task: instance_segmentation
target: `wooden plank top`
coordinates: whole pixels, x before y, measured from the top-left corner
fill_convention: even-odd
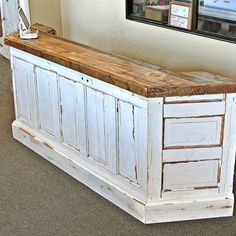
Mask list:
[[[204,72],[182,73],[177,73],[171,72],[159,67],[146,64],[130,59],[103,52],[93,48],[58,37],[53,35],[40,32],[39,39],[25,40],[20,39],[18,33],[13,34],[5,38],[5,43],[10,46],[61,65],[88,75],[111,84],[148,98],[157,97],[184,96],[211,94],[236,93],[236,80],[226,78]]]

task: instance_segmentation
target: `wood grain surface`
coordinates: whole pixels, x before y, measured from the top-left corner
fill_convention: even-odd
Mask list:
[[[140,95],[146,97],[160,97],[183,96],[210,94],[217,94],[236,93],[236,80],[222,77],[204,72],[177,73],[171,72],[159,67],[139,62],[134,60],[103,52],[93,48],[46,33],[40,32],[39,38],[32,40],[24,40],[20,39],[18,33],[13,34],[5,38],[5,43],[10,46],[61,65],[88,75],[114,85]]]
[[[33,30],[38,30],[42,32],[51,34],[56,35],[56,30],[54,28],[47,26],[43,24],[37,23],[36,23],[32,25],[31,28]]]

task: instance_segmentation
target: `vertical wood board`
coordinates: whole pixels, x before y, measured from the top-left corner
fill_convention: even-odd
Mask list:
[[[162,165],[163,133],[163,98],[159,98],[157,99],[149,99],[148,104],[148,110],[147,115],[148,123],[147,127],[148,139],[148,149],[147,170],[147,196],[148,200],[153,201],[161,199],[162,183]]]
[[[224,130],[225,128],[224,135],[223,153],[222,164],[221,175],[220,188],[220,192],[225,193],[232,193],[233,189],[234,171],[235,164],[236,144],[236,94],[227,94],[226,99],[226,110],[225,121]]]
[[[60,94],[60,108],[61,124],[61,128],[62,142],[66,143],[67,144],[76,149],[78,148],[77,131],[77,127],[76,123],[77,119],[76,114],[77,109],[76,102],[76,90],[75,83],[72,82],[64,78],[60,77],[60,90],[59,88]]]
[[[36,67],[35,71],[36,75],[37,101],[39,128],[43,131],[50,135],[55,137],[60,140],[59,119],[59,99],[58,95],[57,76],[56,74],[50,71],[48,71],[38,67]]]
[[[116,107],[115,98],[111,96],[92,89],[87,87],[87,122],[88,144],[88,153],[89,157],[114,172],[116,171],[116,111]]]
[[[13,82],[15,91],[16,103],[16,114],[17,118],[20,118],[36,127],[37,125],[37,111],[35,110],[36,104],[35,90],[35,86],[34,82],[35,82],[34,66],[22,60],[15,58],[14,57],[13,62],[14,74],[13,72],[14,78],[13,76],[14,81]]]
[[[146,185],[146,177],[147,155],[147,116],[146,118],[147,111],[143,109],[137,107],[132,104],[120,100],[118,101],[119,123],[119,132],[118,136],[119,148],[119,171],[120,175],[137,184]]]

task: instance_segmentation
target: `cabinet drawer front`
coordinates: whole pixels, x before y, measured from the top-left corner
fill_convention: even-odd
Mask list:
[[[205,188],[209,187],[210,188],[218,186],[218,180],[219,160],[212,160],[210,161],[204,161],[184,163],[172,164],[165,164],[164,166],[163,187],[164,191],[171,190],[194,188],[196,189]]]
[[[165,119],[164,146],[165,148],[184,147],[208,146],[212,145],[216,146],[221,144],[222,116],[215,116],[217,117],[197,118],[193,118],[171,119]]]
[[[168,104],[164,105],[164,117],[173,118],[193,117],[207,116],[211,116],[224,115],[225,113],[225,102],[207,102],[205,103],[194,103],[174,104]]]
[[[213,95],[200,95],[190,96],[174,97],[169,97],[165,98],[165,102],[168,103],[178,103],[185,102],[200,101],[204,102],[205,101],[217,101],[226,99],[224,94],[215,94]]]
[[[168,149],[163,151],[163,162],[166,163],[174,162],[189,161],[208,160],[217,159],[221,159],[222,157],[222,147],[214,147],[210,148],[197,148],[177,149]]]

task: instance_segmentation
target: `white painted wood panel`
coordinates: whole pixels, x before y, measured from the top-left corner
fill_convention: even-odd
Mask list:
[[[30,111],[30,96],[28,78],[29,74],[28,73],[28,68],[29,64],[23,61],[16,59],[14,61],[14,71],[15,69],[14,77],[16,89],[17,110],[17,117],[23,119],[28,122],[31,122]]]
[[[192,188],[201,188],[207,187],[218,186],[218,176],[219,160],[212,160],[210,161],[202,161],[185,163],[171,164],[164,164],[163,183],[163,190],[170,190]]]
[[[35,71],[36,73],[36,80],[37,100],[38,116],[39,128],[46,133],[50,135],[54,136],[58,139],[60,139],[59,120],[59,101],[58,92],[57,75],[53,72],[42,69],[43,68],[36,67]]]
[[[191,161],[204,160],[217,159],[221,159],[222,157],[222,147],[215,147],[211,148],[198,148],[180,149],[176,149],[164,150],[163,153],[163,162],[172,162]]]
[[[208,116],[222,115],[225,114],[225,102],[209,102],[205,103],[195,103],[175,104],[170,104],[164,105],[164,117],[173,118],[189,117]]]
[[[106,154],[107,168],[112,172],[117,175],[117,152],[118,148],[117,137],[117,112],[117,108],[116,99],[113,97],[109,95],[105,94],[104,97],[104,132],[105,148]]]
[[[118,135],[119,149],[118,166],[119,170],[119,174],[130,181],[134,183],[142,185],[144,187],[146,184],[146,180],[147,172],[146,174],[147,166],[147,136],[146,132],[147,126],[146,116],[148,111],[138,108],[132,104],[121,101],[118,102],[119,120],[119,131]]]
[[[168,103],[185,102],[189,102],[202,101],[202,102],[206,101],[210,101],[223,100],[225,99],[225,95],[223,94],[215,94],[211,95],[200,95],[190,96],[174,97],[169,97],[165,98],[165,102]]]
[[[79,149],[81,154],[85,157],[87,157],[87,141],[86,122],[86,111],[85,106],[86,100],[85,96],[86,92],[86,89],[84,85],[80,83],[75,83],[75,88],[76,108],[76,128],[77,142],[77,146]]]
[[[71,147],[78,151],[84,156],[86,156],[87,149],[86,144],[86,129],[85,112],[85,108],[84,85],[75,82],[67,79],[63,77],[60,77],[59,89],[60,103],[60,119],[61,123],[60,125],[62,142],[70,147]]]
[[[116,105],[115,98],[92,89],[87,88],[87,121],[88,143],[88,152],[89,158],[94,160],[104,166],[109,168],[111,171],[116,172]]]
[[[15,58],[13,60],[13,64],[14,72],[13,74],[14,78],[13,83],[15,92],[15,106],[16,114],[17,118],[23,119],[26,123],[27,122],[36,127],[37,123],[37,111],[35,110],[36,104],[35,90],[35,86],[34,81],[35,83],[34,67],[33,65],[26,62],[22,60]]]
[[[227,107],[226,105],[225,125],[224,130],[225,128],[224,137],[223,151],[222,168],[221,175],[220,188],[220,192],[223,193],[231,193],[233,190],[233,183],[235,171],[236,146],[236,94],[227,94],[226,99]]]
[[[162,153],[163,145],[163,98],[153,98],[149,99],[148,106],[148,127],[148,155],[147,166],[148,176],[147,183],[148,181],[147,190],[147,196],[148,200],[153,201],[161,199],[162,181],[162,159],[163,151]]]
[[[164,144],[165,148],[170,147],[194,146],[220,145],[221,143],[222,119],[221,115],[214,117],[199,118],[167,119],[165,121],[165,129]]]
[[[61,77],[60,80],[60,102],[61,122],[61,128],[62,142],[76,149],[78,149],[77,140],[77,132],[76,119],[77,121],[76,113],[77,109],[76,102],[76,90],[75,83],[72,82]]]

